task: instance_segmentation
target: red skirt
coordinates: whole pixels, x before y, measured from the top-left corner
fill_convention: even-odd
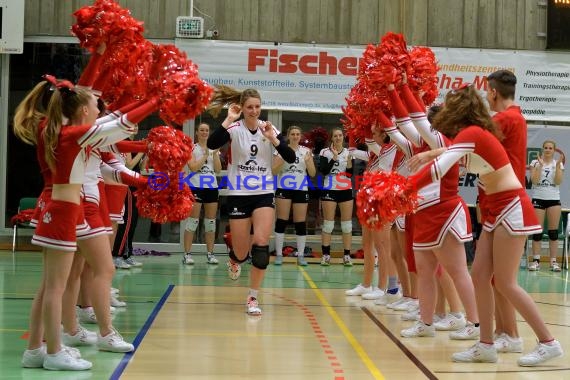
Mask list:
[[[128,190],[128,186],[124,185],[110,184],[105,184],[105,188],[104,192],[106,195],[107,203],[110,219],[120,224],[124,223],[123,219],[125,198]]]
[[[99,206],[99,210],[102,222],[106,229],[109,234],[113,233],[112,223],[110,217],[110,213],[108,207],[108,201],[106,193],[104,181],[99,181],[98,186],[100,197]]]
[[[40,219],[40,216],[49,201],[51,201],[52,188],[51,187],[44,187],[37,201],[36,207],[29,224],[33,227],[37,227]]]
[[[413,246],[414,250],[429,250],[441,247],[447,233],[451,233],[460,242],[472,241],[472,233],[470,217],[467,206],[461,197],[456,197],[421,210],[414,215],[414,235]]]
[[[82,205],[80,205],[70,202],[55,200],[51,200],[46,205],[39,218],[38,224],[32,239],[32,243],[47,248],[57,250],[73,252],[77,250],[76,238],[78,233],[88,231],[89,227],[85,221]]]
[[[77,240],[83,240],[91,238],[96,236],[109,234],[110,233],[104,223],[101,215],[100,206],[93,202],[85,201],[82,203],[86,222],[89,226],[89,230],[87,232],[77,235]]]
[[[492,232],[497,226],[502,224],[511,235],[530,235],[542,232],[542,227],[537,218],[530,199],[524,189],[521,188],[492,194],[487,194],[485,201],[488,212],[483,220],[483,229],[488,232]]]

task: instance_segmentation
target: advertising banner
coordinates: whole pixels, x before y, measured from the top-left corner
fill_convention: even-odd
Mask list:
[[[345,97],[355,83],[358,70],[358,62],[366,46],[321,45],[205,40],[186,40],[178,39],[175,44],[198,64],[201,77],[211,84],[225,84],[239,89],[256,88],[262,93],[264,109],[332,113],[340,113]],[[433,48],[441,69],[438,74],[438,85],[440,92],[437,102],[441,102],[447,91],[467,82],[473,83],[481,92],[486,89],[485,76],[496,70],[504,68],[513,71],[518,79],[516,102],[521,105],[523,113],[528,120],[557,121],[570,121],[570,54],[541,51],[522,51],[487,49]]]

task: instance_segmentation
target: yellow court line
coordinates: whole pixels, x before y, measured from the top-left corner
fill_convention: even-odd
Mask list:
[[[306,271],[302,267],[298,267],[305,279],[320,301],[330,315],[351,345],[375,379],[384,380],[385,378],[368,355],[365,350],[360,344],[344,323],[340,317],[326,299],[322,293]]]

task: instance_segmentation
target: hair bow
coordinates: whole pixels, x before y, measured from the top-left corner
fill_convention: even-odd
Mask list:
[[[72,91],[74,90],[75,86],[70,81],[66,80],[59,80],[59,81],[52,75],[48,74],[44,74],[42,77],[47,81],[53,86],[58,89],[66,89]]]

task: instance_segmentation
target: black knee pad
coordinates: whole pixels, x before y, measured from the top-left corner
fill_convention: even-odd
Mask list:
[[[538,242],[542,240],[542,233],[536,233],[538,234],[533,234],[532,236],[532,240]]]
[[[288,222],[287,220],[281,219],[277,218],[279,219],[276,219],[275,228],[275,232],[278,233],[284,233]]]
[[[303,236],[305,236],[307,228],[306,227],[306,222],[296,222],[294,223],[296,235]]]
[[[253,266],[259,269],[265,270],[268,265],[270,260],[269,255],[269,246],[261,246],[253,245],[251,250],[252,262]]]
[[[557,241],[558,239],[559,233],[558,235],[558,230],[548,230],[548,234],[549,240],[553,241]]]
[[[246,262],[248,258],[247,254],[246,257],[243,259],[238,259],[233,250],[230,250],[229,255],[230,259],[236,263],[240,264]]]

